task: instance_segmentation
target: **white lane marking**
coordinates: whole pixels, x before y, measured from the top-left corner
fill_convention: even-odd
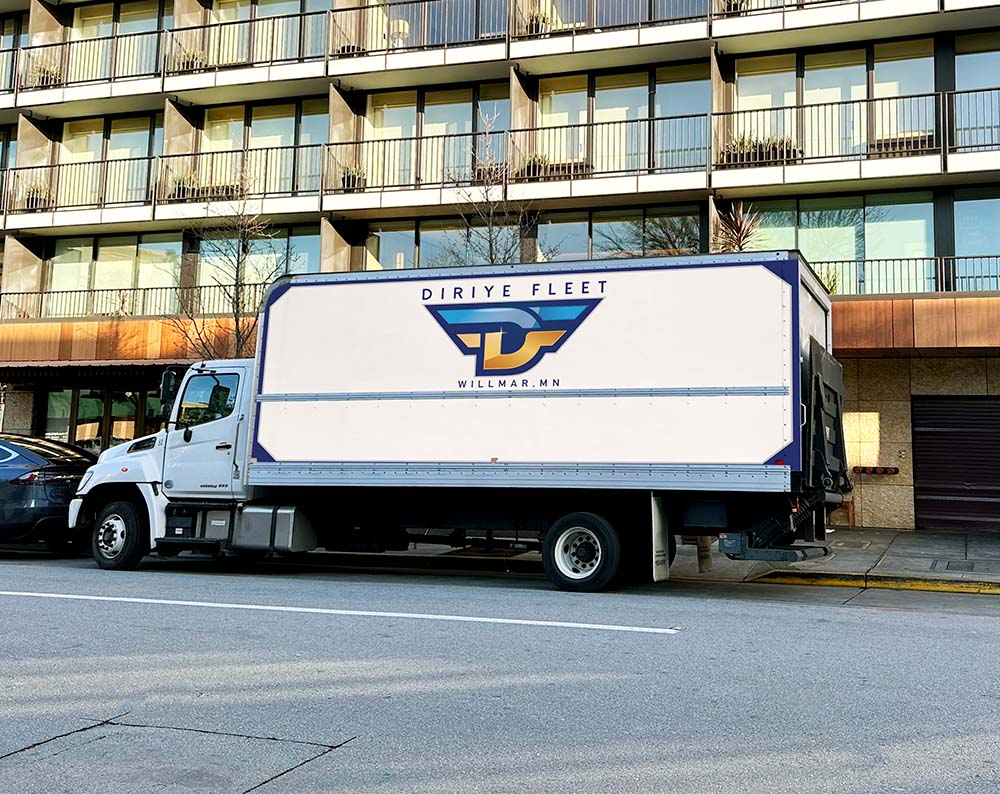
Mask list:
[[[677,634],[681,629],[675,628],[634,626],[509,618],[419,613],[393,612],[250,604],[125,597],[100,596],[72,594],[12,591],[0,591],[0,596],[38,598],[140,604],[166,606],[177,606],[222,609],[366,617],[514,625],[650,634]]]

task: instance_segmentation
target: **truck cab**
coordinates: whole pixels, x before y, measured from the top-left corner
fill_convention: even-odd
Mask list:
[[[78,531],[93,530],[93,552],[98,563],[105,568],[134,567],[145,553],[158,547],[167,534],[168,504],[190,502],[219,502],[228,504],[246,498],[243,472],[252,391],[253,359],[202,361],[181,372],[172,368],[165,373],[161,389],[166,421],[164,428],[154,434],[106,450],[84,476],[70,508],[69,525]]]

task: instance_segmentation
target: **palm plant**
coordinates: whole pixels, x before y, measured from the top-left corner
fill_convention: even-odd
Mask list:
[[[749,204],[745,207],[742,201],[733,201],[726,208],[718,213],[718,218],[714,232],[714,246],[717,251],[723,253],[739,253],[754,249],[755,243],[759,238],[763,219]]]

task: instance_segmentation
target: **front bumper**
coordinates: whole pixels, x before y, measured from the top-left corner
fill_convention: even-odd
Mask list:
[[[77,527],[77,521],[83,505],[83,500],[81,497],[77,497],[72,499],[69,505],[68,518],[67,523],[69,528],[73,529]]]

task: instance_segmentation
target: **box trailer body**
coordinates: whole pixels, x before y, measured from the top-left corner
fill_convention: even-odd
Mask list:
[[[841,376],[831,353],[829,296],[808,266],[794,251],[747,254],[314,275],[281,280],[269,291],[261,311],[256,361],[197,364],[186,374],[166,432],[129,445],[152,455],[148,476],[156,498],[146,500],[152,548],[169,553],[180,548],[303,550],[312,543],[337,549],[338,538],[362,536],[386,546],[421,536],[455,544],[473,539],[541,543],[548,573],[561,585],[588,590],[612,580],[607,567],[632,557],[655,578],[665,577],[664,555],[673,535],[720,535],[720,548],[733,556],[796,560],[819,548],[791,546],[792,540],[821,540],[825,514],[849,487],[843,458]],[[92,478],[74,508],[99,525]],[[566,540],[560,579],[553,530]]]

